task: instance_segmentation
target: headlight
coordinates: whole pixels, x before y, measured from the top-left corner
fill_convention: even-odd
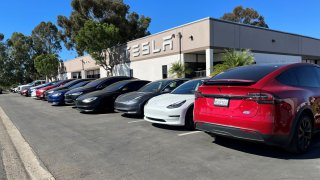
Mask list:
[[[48,94],[51,94],[55,91],[49,91]]]
[[[81,96],[79,95],[83,94],[83,92],[75,92],[77,93],[73,93],[69,95],[76,96]]]
[[[58,97],[62,95],[62,93],[56,93],[51,96],[53,97]]]
[[[87,98],[83,100],[82,101],[82,102],[87,103],[89,103],[97,99],[97,97],[90,97],[92,98]]]
[[[186,101],[187,100],[182,100],[184,101],[180,101],[176,103],[172,104],[166,107],[169,109],[172,109],[181,107]]]

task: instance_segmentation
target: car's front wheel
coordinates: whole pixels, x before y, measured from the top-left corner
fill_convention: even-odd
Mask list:
[[[185,119],[185,128],[189,130],[193,130],[195,129],[195,125],[193,119],[193,106],[189,108],[186,114]]]
[[[312,118],[306,115],[304,115],[300,117],[297,125],[295,129],[293,138],[290,146],[288,150],[294,153],[300,153],[298,154],[304,153],[308,151],[311,145],[313,133]]]

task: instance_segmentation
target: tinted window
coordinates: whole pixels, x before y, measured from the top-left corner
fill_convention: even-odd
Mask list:
[[[106,80],[104,79],[98,79],[93,81],[92,81],[85,86],[90,87],[94,87],[98,85],[104,81]]]
[[[297,77],[299,85],[305,87],[320,87],[319,83],[318,78],[315,67],[307,66],[303,66],[305,67],[299,67],[294,70],[295,73]]]
[[[302,67],[298,67],[290,69],[287,71],[283,73],[278,77],[277,78],[281,83],[293,86],[312,87],[320,87],[319,78],[316,67],[308,66],[304,66]]]
[[[106,87],[107,88],[102,89],[105,91],[110,91],[110,92],[119,90],[120,89],[129,83],[131,81],[122,81],[118,82]]]
[[[189,81],[176,88],[172,93],[173,94],[194,94],[195,90],[197,90],[198,87],[202,84],[203,80],[191,80],[193,81]]]
[[[276,78],[277,80],[283,84],[289,85],[292,86],[298,86],[298,80],[293,70],[289,70],[285,72],[284,72]]]
[[[63,87],[69,87],[73,85],[78,83],[80,81],[76,80],[73,80],[75,81],[71,81],[63,85]]]
[[[141,92],[157,92],[164,88],[164,87],[167,83],[169,81],[155,81],[157,82],[152,82],[146,85],[140,89],[138,90]]]
[[[80,82],[70,87],[70,89],[81,87],[89,83],[91,81],[83,81],[81,82]]]
[[[180,81],[182,80],[178,81],[174,81],[172,82],[168,85],[167,86],[165,89],[170,89],[171,91],[178,87],[180,85],[184,82],[186,81]]]
[[[281,65],[252,65],[248,66],[244,66],[231,69],[221,73],[211,78],[211,80],[229,79],[240,80],[248,80],[256,82],[258,81],[267,75],[281,67]]]

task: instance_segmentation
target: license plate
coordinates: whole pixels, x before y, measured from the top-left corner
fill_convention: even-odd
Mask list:
[[[214,101],[214,105],[217,106],[228,107],[229,105],[229,99],[221,98],[215,98]]]

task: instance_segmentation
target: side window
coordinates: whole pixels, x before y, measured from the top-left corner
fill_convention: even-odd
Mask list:
[[[291,70],[286,71],[281,74],[276,78],[280,83],[291,86],[299,86],[296,75],[295,76],[294,70],[289,69]]]
[[[311,66],[305,66],[303,67],[297,67],[289,70],[283,73],[276,78],[278,81],[284,84],[292,86],[311,87],[320,87],[320,83],[319,79],[320,75],[320,71],[318,74],[316,68]]]
[[[303,66],[305,67],[300,67],[296,68],[294,72],[295,72],[296,75],[298,80],[299,86],[308,87],[320,87],[320,85],[317,72],[315,67],[307,66]]]

